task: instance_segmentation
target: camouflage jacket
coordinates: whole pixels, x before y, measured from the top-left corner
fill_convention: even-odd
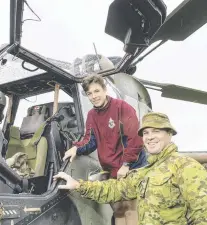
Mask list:
[[[143,168],[131,171],[127,177],[119,180],[111,179],[107,181],[97,181],[93,182],[87,181],[80,181],[80,186],[77,190],[82,196],[96,201],[100,203],[108,203],[123,200],[128,200],[137,198],[137,208],[139,221],[138,225],[159,225],[163,224],[168,225],[185,225],[189,224],[194,225],[207,225],[207,172],[204,167],[192,158],[181,156],[177,153],[177,147],[172,143],[157,155],[150,155],[148,159],[149,164]]]
[[[20,176],[24,178],[29,178],[34,176],[35,174],[34,170],[28,165],[28,155],[25,153],[19,152],[15,154],[12,157],[7,159],[6,162],[10,168],[11,168]]]

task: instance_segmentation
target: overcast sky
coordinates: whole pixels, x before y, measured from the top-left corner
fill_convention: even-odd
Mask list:
[[[95,42],[98,52],[106,56],[124,56],[122,43],[105,34],[104,30],[108,7],[112,0],[78,0],[74,1],[68,0],[28,0],[29,4],[42,20],[41,22],[26,21],[23,26],[23,32],[22,45],[31,50],[39,53],[47,57],[72,62],[76,57],[80,57],[94,52],[92,43]],[[207,67],[206,59],[207,51],[207,24],[183,42],[168,42],[149,56],[138,65],[136,76],[140,78],[161,82],[173,83],[189,87],[200,89],[207,91],[207,79],[206,75]],[[177,128],[178,134],[174,139],[179,146],[181,150],[188,150],[192,151],[201,150],[207,150],[207,145],[206,140],[207,134],[206,130],[207,124],[207,106],[161,98],[160,93],[154,92],[150,92],[154,111],[160,111],[168,114],[175,128]],[[0,0],[0,25],[1,29],[0,40],[0,44],[9,43],[9,0]],[[180,4],[181,0],[165,0],[168,7],[169,14],[176,6]],[[24,19],[32,18],[36,18],[25,6]]]

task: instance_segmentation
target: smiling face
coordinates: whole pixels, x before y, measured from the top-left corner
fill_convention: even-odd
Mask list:
[[[103,88],[100,84],[96,83],[91,83],[88,88],[88,91],[86,93],[88,97],[92,104],[96,107],[104,107],[106,105],[107,101],[107,93],[106,88]]]
[[[166,130],[154,128],[145,128],[143,131],[143,142],[147,150],[150,154],[157,154],[161,152],[171,141],[172,135],[171,133],[166,131]]]

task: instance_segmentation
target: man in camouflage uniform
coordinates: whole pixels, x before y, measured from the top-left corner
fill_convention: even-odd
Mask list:
[[[128,200],[137,198],[137,209],[138,213],[139,225],[158,225],[162,224],[171,225],[207,225],[207,172],[202,165],[193,159],[188,157],[182,156],[177,153],[178,148],[175,144],[171,142],[172,135],[176,135],[176,131],[172,126],[168,118],[165,114],[157,113],[148,113],[143,117],[142,126],[138,133],[143,139],[145,147],[149,154],[148,161],[148,165],[143,168],[137,169],[130,172],[127,177],[119,180],[110,180],[101,182],[77,181],[68,175],[62,172],[55,176],[54,179],[62,178],[67,181],[66,185],[60,185],[59,189],[76,189],[83,197],[91,199],[101,203],[108,203],[123,200]]]

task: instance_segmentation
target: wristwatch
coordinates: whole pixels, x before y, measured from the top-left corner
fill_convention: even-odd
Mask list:
[[[123,162],[123,166],[126,166],[130,167],[131,163],[127,162]]]

